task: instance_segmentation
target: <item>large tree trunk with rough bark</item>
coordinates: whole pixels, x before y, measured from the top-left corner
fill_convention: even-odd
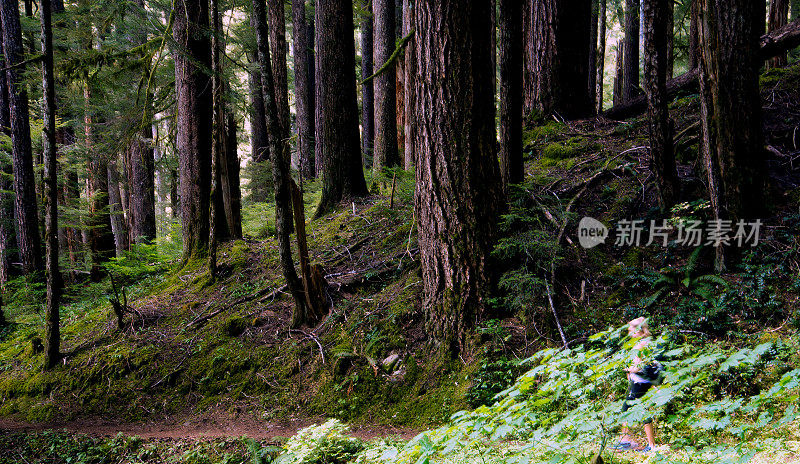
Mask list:
[[[58,224],[58,187],[56,146],[55,97],[53,54],[53,40],[51,18],[51,6],[49,0],[43,0],[40,8],[41,20],[41,43],[43,58],[42,74],[43,90],[43,185],[45,217],[45,251],[46,311],[45,318],[46,328],[44,369],[54,368],[60,358],[60,322],[59,309],[62,281],[59,269]]]
[[[10,0],[0,2],[0,16],[2,23],[3,49],[6,67],[6,76],[9,98],[10,127],[11,131],[15,215],[17,223],[17,246],[25,275],[40,276],[44,269],[38,220],[38,216],[30,132],[28,99],[26,85],[23,79],[23,70],[19,65],[24,61],[24,56],[18,2]]]
[[[689,70],[695,69],[699,64],[699,0],[688,0],[691,2],[690,11],[690,15],[689,48],[688,52],[689,58],[689,65],[688,63]]]
[[[666,17],[671,14],[668,4],[673,0],[643,0],[642,8],[644,28],[644,69],[645,91],[648,102],[648,116],[651,154],[652,158],[652,172],[654,173],[659,196],[659,206],[664,210],[669,209],[676,200],[678,192],[678,180],[673,147],[672,126],[669,115],[666,85],[668,70],[668,37],[672,32]]]
[[[287,64],[288,46],[286,38],[286,28],[284,4],[284,0],[267,0],[267,4],[270,40],[270,49],[274,82],[278,109],[278,116],[282,135],[288,139],[290,135],[291,125],[288,92],[288,73]]]
[[[542,0],[526,4],[531,9],[526,14],[527,29],[525,35],[526,44],[524,93],[525,97],[524,110],[527,115],[533,112],[541,116],[546,116],[554,112],[568,119],[576,119],[589,116],[593,113],[594,105],[588,87],[589,80],[591,0]]]
[[[787,25],[788,24],[789,8],[789,0],[770,0],[768,28],[771,33]],[[768,61],[768,67],[773,68],[786,66],[788,62],[788,53],[782,53]]]
[[[373,79],[375,102],[374,112],[375,132],[373,166],[373,172],[378,175],[383,168],[398,166],[400,162],[397,144],[396,84],[395,65],[387,63],[395,48],[395,15],[394,0],[372,0],[374,39],[373,61],[377,69],[382,69],[383,73]]]
[[[640,0],[626,0],[625,15],[623,66],[623,89],[622,98],[624,102],[629,101],[639,95],[640,71],[640,44],[639,40],[640,32]]]
[[[316,128],[322,139],[322,165],[323,187],[321,199],[315,216],[319,217],[332,209],[343,199],[367,195],[360,148],[355,70],[355,49],[353,33],[353,13],[352,2],[347,0],[328,0],[317,3],[318,68],[317,72],[319,96],[316,104],[321,108],[320,127]]]
[[[371,80],[363,85],[361,90],[362,98],[362,117],[361,121],[362,127],[362,148],[363,156],[367,159],[371,159],[373,155],[375,132],[374,126],[375,120],[374,91],[375,80]],[[372,2],[369,0],[361,0],[360,6],[365,12],[361,19],[361,70],[362,80],[372,75],[374,68],[373,58],[374,48],[374,25],[372,12]]]
[[[760,10],[751,0],[700,0],[701,12],[701,49],[700,72],[702,137],[702,148],[704,163],[708,177],[708,187],[714,218],[718,220],[745,221],[758,219],[763,210],[766,165],[763,150],[763,139],[761,125],[761,104],[759,90],[759,71],[762,61],[759,51],[760,21],[753,20]],[[735,252],[718,246],[717,251],[716,268],[721,271]]]
[[[224,216],[227,232],[227,239],[239,239],[243,237],[242,226],[241,203],[240,170],[237,142],[237,124],[234,112],[229,110],[226,115],[225,126],[226,135],[220,163],[220,187],[224,210]]]
[[[494,111],[491,76],[489,12],[490,1],[417,0],[415,4],[414,27],[415,81],[414,92],[415,114],[419,124],[414,140],[416,159],[415,211],[419,224],[418,238],[422,263],[423,301],[428,333],[441,348],[450,351],[469,350],[469,330],[486,311],[488,295],[493,283],[489,257],[495,235],[501,186],[495,150]]]
[[[506,192],[509,184],[520,184],[524,178],[522,123],[523,113],[523,40],[523,2],[519,0],[498,0],[499,35],[500,133],[500,163],[503,186]]]
[[[313,49],[313,37],[309,38],[306,17],[306,9],[305,0],[292,0],[293,24],[293,52],[294,74],[294,87],[295,97],[298,157],[297,163],[302,176],[309,178],[314,178],[315,167],[313,162],[314,146],[314,110],[313,87],[309,81],[309,74]]]
[[[205,257],[208,251],[209,231],[209,215],[211,179],[212,91],[207,71],[211,66],[211,46],[208,32],[209,18],[208,0],[186,0],[175,3],[175,20],[173,33],[178,51],[175,55],[176,91],[177,96],[176,113],[177,150],[179,159],[180,204],[184,250],[183,257],[184,262],[195,257]]]

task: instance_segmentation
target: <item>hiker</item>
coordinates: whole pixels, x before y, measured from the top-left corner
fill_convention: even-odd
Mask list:
[[[629,381],[629,388],[621,411],[625,412],[631,407],[629,402],[641,398],[653,385],[654,379],[647,374],[652,370],[651,366],[645,366],[642,359],[637,355],[630,367],[625,368],[626,374]],[[648,452],[656,448],[652,418],[647,418],[643,424],[648,443],[647,446],[636,448],[637,444],[629,433],[628,424],[623,422],[622,436],[619,442],[613,449],[618,450],[625,450],[634,449],[641,452]],[[628,322],[628,335],[639,340],[633,348],[637,350],[642,350],[652,342],[652,336],[645,318],[640,317]]]

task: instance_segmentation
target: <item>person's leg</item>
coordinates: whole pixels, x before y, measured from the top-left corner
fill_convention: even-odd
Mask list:
[[[644,429],[650,448],[653,449],[656,447],[654,435],[654,429],[652,421],[644,424]]]

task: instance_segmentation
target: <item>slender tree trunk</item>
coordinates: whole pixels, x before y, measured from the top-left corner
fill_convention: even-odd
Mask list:
[[[313,163],[314,137],[313,89],[309,84],[310,49],[314,47],[309,39],[306,18],[306,9],[305,0],[292,0],[293,24],[293,42],[294,84],[296,115],[296,121],[298,140],[298,162],[302,176],[313,179],[315,168]]]
[[[124,252],[129,249],[128,228],[126,223],[122,206],[122,197],[120,193],[120,187],[119,174],[116,161],[115,160],[107,164],[108,199],[111,227],[115,243],[116,256],[119,257],[123,256]]]
[[[237,144],[237,123],[234,113],[229,109],[227,113],[225,128],[226,132],[225,143],[225,148],[220,166],[221,170],[221,188],[228,235],[228,239],[242,239],[241,191],[240,184],[240,167]]]
[[[499,0],[499,23],[500,107],[500,164],[503,186],[507,193],[509,184],[521,184],[524,178],[523,148],[522,135],[523,87],[522,83],[523,75],[523,0]]]
[[[589,64],[591,51],[588,45],[590,41],[591,0],[542,0],[530,3],[529,24],[525,39],[527,43],[526,49],[525,102],[524,111],[529,114],[533,112],[542,118],[554,112],[568,119],[576,119],[589,116],[593,113],[594,105],[588,88],[589,76]]]
[[[789,8],[789,0],[770,0],[769,18],[768,27],[770,32],[774,31],[788,24]],[[768,67],[770,68],[785,67],[788,63],[788,53],[784,53],[768,61]]]
[[[589,50],[591,51],[589,55],[589,79],[588,83],[589,89],[589,94],[593,102],[597,102],[597,70],[598,63],[597,52],[599,29],[598,30],[599,8],[599,0],[591,0],[591,22],[590,31]]]
[[[310,0],[310,3],[314,6],[315,16],[313,23],[315,28],[314,39],[315,46],[314,59],[314,64],[315,120],[315,171],[317,177],[322,177],[323,173],[323,156],[324,136],[322,126],[323,109],[322,104],[322,84],[321,65],[320,61],[321,57],[320,47],[321,37],[321,19],[320,12],[321,8],[317,8],[315,0]]]
[[[624,68],[624,49],[623,42],[621,39],[616,46],[616,58],[615,73],[613,93],[613,106],[617,106],[623,104],[624,100],[623,94]]]
[[[423,301],[428,333],[443,349],[469,351],[469,330],[485,312],[493,279],[488,262],[495,235],[499,200],[502,190],[495,151],[494,110],[490,66],[489,1],[418,0],[415,4],[414,27],[416,33],[414,41],[416,83],[414,89],[415,114],[424,130],[415,131],[416,177],[415,211],[419,224],[419,240],[424,288]]]
[[[24,59],[18,2],[9,0],[0,2],[0,17],[2,21],[3,49],[7,71],[6,76],[9,93],[10,128],[11,130],[15,215],[17,222],[17,245],[25,274],[32,276],[40,275],[44,270],[38,221],[38,215],[32,153],[27,90],[22,76],[23,68],[18,66]]]
[[[284,4],[284,0],[267,0],[268,17],[270,37],[270,48],[273,74],[278,110],[278,116],[283,137],[289,139],[291,127],[288,92],[288,71],[287,64],[288,46],[286,38],[286,28]]]
[[[181,53],[175,53],[176,89],[177,97],[176,114],[177,150],[179,161],[180,189],[180,204],[184,250],[183,255],[184,263],[195,257],[204,258],[208,251],[211,174],[212,116],[212,92],[207,71],[211,66],[211,47],[208,33],[209,11],[207,0],[186,0],[175,3],[175,20],[173,34]]]
[[[699,41],[700,37],[699,22],[700,13],[699,8],[699,4],[700,0],[688,0],[691,2],[690,17],[689,49],[689,70],[693,70],[699,66]]]
[[[280,137],[280,125],[277,115],[278,111],[275,95],[268,42],[269,30],[264,9],[263,0],[253,0],[253,11],[259,60],[261,66],[262,84],[271,150],[273,154],[273,175],[275,194],[276,225],[281,268],[289,290],[295,302],[295,310],[293,316],[293,325],[297,326],[309,320],[310,310],[306,304],[304,291],[295,269],[291,250],[290,235],[292,214],[290,214],[291,194],[291,180],[288,160],[285,154],[288,150],[288,141]]]
[[[675,7],[674,0],[670,0],[667,4],[668,11],[666,19],[667,23],[666,25],[667,33],[667,79],[672,79],[674,75],[674,68],[675,56],[674,49],[675,29],[674,16],[675,12],[674,7]]]
[[[623,101],[626,102],[634,98],[639,95],[640,75],[640,45],[639,41],[640,31],[640,0],[626,0],[625,19],[624,51],[623,58],[624,62],[623,79]]]
[[[374,79],[375,107],[375,141],[373,163],[373,172],[377,175],[386,167],[399,166],[400,160],[397,145],[396,106],[397,108],[395,66],[386,64],[394,50],[395,40],[395,15],[394,0],[373,0],[374,34],[374,64],[379,70],[385,67],[385,71]]]
[[[250,100],[250,120],[251,164],[252,176],[258,181],[250,181],[251,200],[257,202],[267,202],[267,184],[262,173],[267,167],[265,163],[270,159],[269,144],[262,91],[262,83],[257,56],[257,52],[254,50],[247,54],[251,68],[248,77]]]
[[[371,160],[373,156],[373,152],[375,135],[375,120],[374,89],[375,81],[372,80],[362,86],[362,149],[363,155],[367,160]],[[362,78],[365,79],[373,74],[373,64],[374,43],[373,36],[374,30],[373,26],[372,3],[370,0],[361,0],[361,7],[369,14],[364,14],[361,20],[361,70]]]
[[[0,162],[0,285],[5,284],[10,278],[13,273],[13,265],[18,259],[17,252],[14,207],[13,182],[13,166],[3,158]],[[0,133],[10,137],[11,133],[10,126],[11,125],[9,108],[10,98],[7,85],[6,72],[0,71]],[[6,67],[2,43],[2,37],[0,37],[0,68]]]
[[[319,217],[332,209],[343,199],[367,195],[360,148],[355,70],[355,49],[353,33],[353,15],[352,2],[345,0],[327,0],[317,4],[318,67],[317,71],[319,95],[317,104],[321,109],[321,126],[317,132],[322,134],[323,187],[321,199],[314,217]]]
[[[222,67],[220,62],[222,47],[220,42],[221,34],[221,24],[219,13],[218,0],[210,0],[211,16],[211,53],[212,99],[212,138],[211,177],[209,231],[209,242],[208,265],[210,275],[215,277],[217,269],[217,246],[223,234],[220,226],[224,221],[224,207],[220,190],[221,179],[220,167],[224,143],[224,130],[222,90]]]
[[[596,88],[596,111],[599,115],[603,111],[604,97],[604,86],[606,43],[606,37],[607,21],[606,17],[607,9],[607,0],[599,0],[599,32],[598,30],[599,43],[597,49],[597,65]]]
[[[58,190],[55,117],[55,100],[51,10],[49,0],[43,0],[40,7],[41,19],[41,42],[43,58],[42,74],[43,88],[43,144],[44,178],[45,237],[46,260],[45,274],[46,288],[46,316],[45,357],[44,366],[46,370],[54,367],[60,359],[60,327],[59,304],[62,281],[59,269],[58,226],[58,205],[57,200]]]
[[[404,160],[405,170],[409,171],[413,169],[415,165],[415,161],[413,141],[414,117],[413,111],[414,105],[414,96],[413,91],[415,83],[414,66],[414,41],[412,40],[407,43],[405,53],[405,65],[404,91],[405,105],[404,109],[405,113],[404,120],[405,124],[404,133]],[[403,36],[410,34],[413,28],[413,13],[414,7],[413,0],[403,0]]]
[[[648,114],[650,141],[650,149],[652,157],[652,170],[655,175],[659,196],[659,205],[664,212],[674,204],[678,191],[678,180],[674,154],[671,122],[669,115],[666,85],[668,68],[668,47],[669,23],[666,17],[671,14],[668,3],[673,0],[643,0],[643,6],[645,58],[644,63],[645,90],[648,102]]]
[[[759,13],[760,7],[750,0],[700,0],[701,13],[701,57],[700,70],[702,142],[703,158],[707,173],[710,198],[715,220],[732,220],[734,225],[740,220],[748,221],[758,219],[764,205],[765,165],[761,124],[761,104],[759,90],[759,70],[761,63],[759,52],[760,20],[753,20]],[[716,268],[722,270],[735,253],[733,249],[717,247]]]

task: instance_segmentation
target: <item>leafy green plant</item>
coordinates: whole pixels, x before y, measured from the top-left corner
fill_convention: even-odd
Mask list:
[[[482,361],[472,381],[472,384],[465,395],[468,402],[473,408],[489,404],[491,403],[495,395],[512,385],[522,370],[519,360],[509,359],[504,357],[494,361],[486,360]]]
[[[332,419],[320,425],[308,427],[300,431],[287,442],[284,448],[284,453],[279,456],[276,462],[282,464],[345,464],[356,459],[357,455],[366,448],[364,442],[358,439],[346,436],[347,427],[336,419]]]

